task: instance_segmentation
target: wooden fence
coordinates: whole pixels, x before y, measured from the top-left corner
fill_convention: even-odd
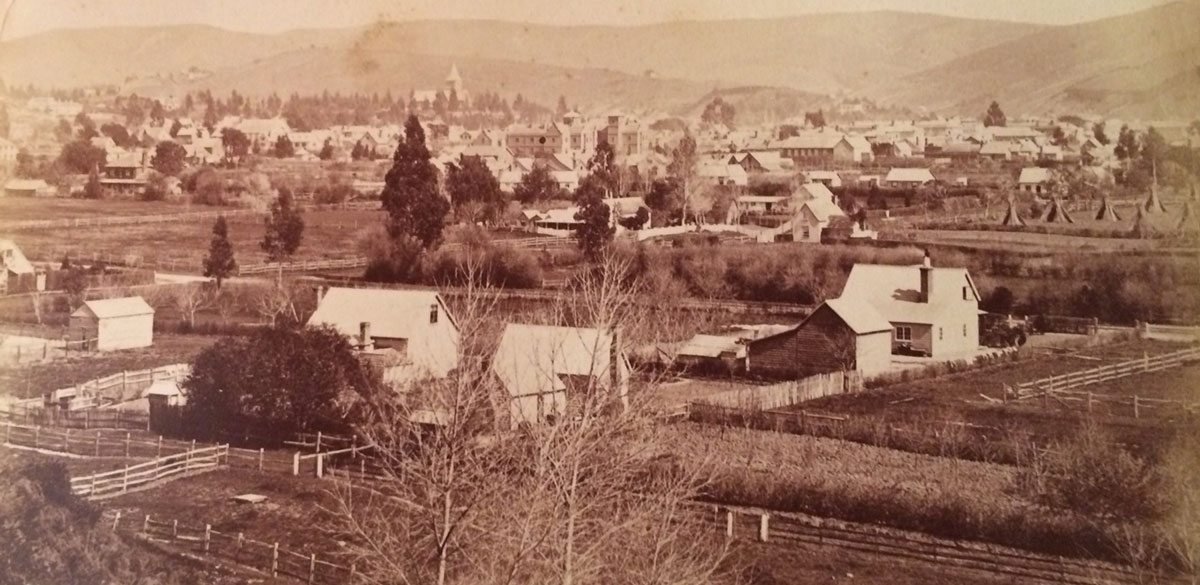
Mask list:
[[[18,424],[10,421],[1,427],[5,444],[92,458],[156,458],[175,453],[180,453],[196,449],[196,441],[183,441],[117,429],[79,429]]]
[[[1190,342],[1200,341],[1200,326],[1169,325],[1165,324],[1155,324],[1139,321],[1136,326],[1139,336],[1144,339],[1149,339],[1167,341]]]
[[[238,275],[243,276],[258,274],[267,274],[279,272],[303,272],[321,270],[332,270],[361,268],[367,266],[370,260],[366,257],[350,257],[342,259],[316,260],[287,262],[253,264],[238,267]]]
[[[1002,397],[1002,402],[1014,401],[1018,402],[1040,398],[1044,407],[1051,403],[1071,407],[1081,406],[1089,412],[1102,405],[1112,410],[1124,410],[1134,418],[1142,418],[1145,414],[1161,415],[1172,410],[1177,411],[1200,412],[1200,402],[1191,402],[1141,397],[1077,391],[1073,389],[1119,379],[1138,374],[1165,370],[1200,361],[1200,347],[1191,347],[1172,352],[1051,376],[1013,386],[1005,386]]]
[[[179,382],[186,378],[190,372],[190,364],[180,363],[135,371],[124,371],[55,390],[47,394],[46,401],[50,404],[67,402],[69,411],[100,406],[100,399],[104,398],[118,401],[136,396],[156,382],[166,380]]]
[[[156,458],[150,461],[128,466],[122,469],[71,478],[70,482],[72,493],[90,500],[94,500],[113,497],[152,483],[217,469],[228,460],[228,445],[218,445],[212,447],[192,449],[182,453]]]
[[[149,429],[150,417],[148,413],[117,409],[99,409],[65,410],[55,407],[45,408],[42,398],[27,400],[25,405],[10,405],[10,410],[0,410],[0,422],[10,422],[18,424],[69,428],[74,429]]]
[[[756,411],[783,408],[818,398],[840,394],[857,392],[863,390],[863,379],[857,371],[842,371],[815,375],[798,380],[787,381],[769,385],[745,387],[709,395],[696,400],[705,404]]]
[[[1129,567],[1101,561],[1047,555],[980,542],[952,540],[869,525],[789,513],[778,513],[752,508],[717,505],[693,512],[697,518],[722,530],[727,538],[748,538],[758,542],[793,547],[826,546],[909,560],[916,560],[1001,575],[1024,582],[1064,583],[1082,585],[1094,585],[1099,583],[1128,584],[1147,582],[1169,582],[1143,579],[1162,576],[1142,574]]]
[[[110,523],[114,531],[132,534],[155,541],[204,557],[218,558],[260,571],[272,577],[289,576],[313,585],[343,585],[358,582],[355,566],[342,564],[319,558],[316,552],[303,553],[282,548],[278,542],[268,543],[246,538],[244,533],[227,533],[213,529],[211,525],[193,526],[175,520],[155,519],[150,515],[139,517],[124,515],[119,512],[105,512],[104,520]]]

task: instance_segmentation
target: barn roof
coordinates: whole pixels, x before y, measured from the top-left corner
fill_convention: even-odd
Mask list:
[[[360,323],[370,322],[370,336],[375,337],[409,339],[429,325],[430,307],[436,304],[454,322],[436,290],[424,290],[331,288],[325,293],[308,322],[310,326],[328,325],[344,335],[352,338],[360,334]]]
[[[891,330],[891,324],[880,313],[864,300],[855,298],[840,297],[826,300],[824,304],[834,311],[851,330],[860,335],[864,334]]]
[[[71,315],[80,315],[85,311],[92,313],[99,319],[115,318],[141,315],[154,314],[154,309],[140,296],[131,297],[85,301],[83,305]]]

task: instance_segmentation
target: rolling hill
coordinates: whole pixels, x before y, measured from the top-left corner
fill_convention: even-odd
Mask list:
[[[488,21],[427,21],[377,24],[363,28],[292,31],[274,36],[239,33],[203,26],[67,30],[45,33],[0,44],[0,75],[7,84],[66,88],[110,83],[146,95],[178,94],[187,89],[235,90],[252,95],[352,91],[407,93],[411,89],[438,87],[451,63],[458,63],[468,89],[520,93],[550,105],[561,95],[590,109],[617,107],[639,111],[684,112],[713,91],[728,92],[756,111],[770,112],[772,99],[787,105],[785,109],[821,107],[837,95],[864,96],[896,106],[978,115],[991,99],[998,99],[1010,112],[1085,111],[1131,115],[1196,111],[1200,44],[1188,34],[1200,17],[1195,2],[1170,5],[1126,16],[1066,28],[893,12],[814,15],[780,19],[669,23],[641,26],[550,26]],[[189,69],[205,71],[205,75],[185,75]]]
[[[920,104],[932,110],[979,115],[993,98],[1011,112],[1067,113],[1090,112],[1126,116],[1194,116],[1200,113],[1200,38],[1196,34],[1196,24],[1200,22],[1200,2],[1180,2],[1125,16],[1071,26],[1051,28],[956,59],[868,90],[879,97],[896,104]]]

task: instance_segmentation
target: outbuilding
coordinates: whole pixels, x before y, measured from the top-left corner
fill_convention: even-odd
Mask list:
[[[834,371],[855,370],[868,377],[888,370],[891,360],[891,324],[869,304],[861,300],[843,297],[827,300],[797,326],[777,334],[751,341],[748,345],[747,371],[754,375],[774,377],[799,378]]]
[[[118,298],[87,301],[71,314],[68,329],[68,337],[73,348],[103,351],[148,347],[152,345],[153,333],[154,309],[140,297]]]

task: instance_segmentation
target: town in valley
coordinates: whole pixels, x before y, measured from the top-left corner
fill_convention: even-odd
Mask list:
[[[92,3],[7,1],[0,42],[0,585],[121,583],[774,585],[779,584],[1186,584],[1200,581],[1200,66],[1200,1],[1089,2],[872,0],[836,7],[766,0],[738,8],[685,0],[646,5],[610,0],[572,4],[527,0],[477,6],[459,1],[400,8],[388,2],[264,1],[259,5],[113,0]]]

